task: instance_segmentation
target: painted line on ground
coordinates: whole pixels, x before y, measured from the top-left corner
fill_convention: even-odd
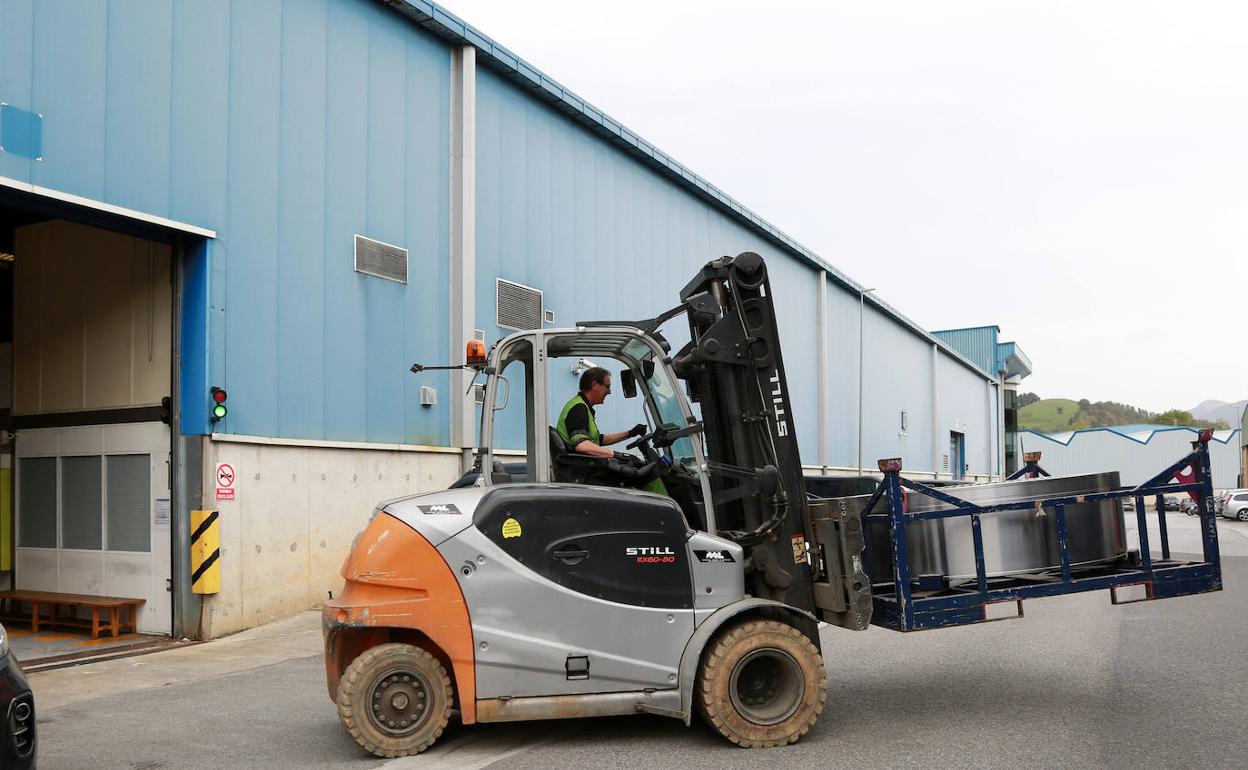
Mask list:
[[[445,744],[437,744],[425,753],[393,760],[380,766],[389,770],[421,770],[425,768],[436,768],[440,770],[478,770],[549,742],[562,735],[562,731],[553,731],[534,735],[532,727],[516,723],[515,727],[499,725],[471,726],[465,728],[464,734]]]

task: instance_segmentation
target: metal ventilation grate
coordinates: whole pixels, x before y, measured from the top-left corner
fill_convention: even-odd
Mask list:
[[[520,331],[543,328],[543,295],[542,291],[498,278],[497,283],[497,326]]]
[[[354,235],[354,254],[355,262],[354,269],[358,272],[406,284],[408,280],[408,253],[405,249],[358,235]]]

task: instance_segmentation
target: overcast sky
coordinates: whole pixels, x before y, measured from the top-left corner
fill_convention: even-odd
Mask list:
[[[446,0],[444,6],[729,193],[929,330],[996,323],[1030,355],[1036,371],[1022,386],[1044,396],[1123,401],[1155,411],[1190,407],[1207,398],[1248,399],[1248,7],[1236,2],[738,2],[734,0],[607,3],[588,0]]]

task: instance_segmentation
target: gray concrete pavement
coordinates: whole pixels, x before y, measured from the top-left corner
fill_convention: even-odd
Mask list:
[[[673,720],[647,716],[565,722],[450,727],[435,749],[419,757],[386,762],[363,755],[341,729],[325,692],[320,656],[298,645],[311,643],[307,628],[265,642],[264,655],[249,660],[246,646],[265,637],[233,642],[233,665],[248,664],[248,671],[225,672],[231,663],[207,645],[148,656],[184,655],[131,687],[95,688],[86,699],[54,694],[76,690],[71,669],[40,676],[64,676],[34,683],[40,700],[41,768],[330,768],[441,768],[469,770],[494,764],[519,770],[618,766],[712,768],[766,764],[773,768],[1003,767],[1039,768],[1243,767],[1248,743],[1240,715],[1248,714],[1248,545],[1248,525],[1226,521],[1219,525],[1226,563],[1226,590],[1218,594],[1112,607],[1105,592],[1026,603],[1026,619],[905,635],[875,628],[858,634],[826,627],[821,634],[830,674],[829,700],[823,717],[803,742],[783,749],[749,752],[732,747],[698,722],[690,729]],[[1195,519],[1169,517],[1176,544],[1194,542]],[[191,656],[197,650],[211,652],[202,671]]]

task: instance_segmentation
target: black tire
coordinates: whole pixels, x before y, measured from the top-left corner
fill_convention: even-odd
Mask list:
[[[1238,520],[1241,521],[1248,522],[1248,508],[1244,508],[1239,511],[1237,515]]]
[[[808,732],[821,713],[826,699],[826,671],[820,652],[801,631],[784,623],[768,620],[754,620],[736,625],[720,635],[706,650],[699,673],[696,696],[699,710],[705,720],[725,738],[743,747],[758,748],[782,746],[795,742]]]
[[[436,741],[448,723],[452,700],[451,681],[443,665],[430,653],[415,646],[398,643],[387,643],[369,649],[354,660],[348,667],[339,684],[337,702],[339,717],[345,729],[362,748],[379,757],[394,758],[420,753]]]

